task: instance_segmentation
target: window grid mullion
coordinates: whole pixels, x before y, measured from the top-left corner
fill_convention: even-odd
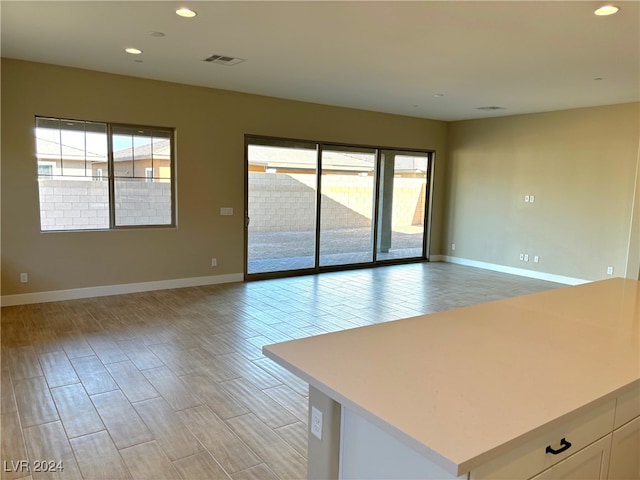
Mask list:
[[[111,124],[107,123],[107,130],[108,140],[107,144],[108,152],[107,151],[108,159],[108,189],[109,217],[110,229],[116,228],[115,221],[115,178],[114,180],[115,172],[114,164],[113,143],[113,130]]]

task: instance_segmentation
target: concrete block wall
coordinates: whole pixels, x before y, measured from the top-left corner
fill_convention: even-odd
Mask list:
[[[41,227],[42,231],[99,229],[109,228],[108,181],[79,180],[39,179]],[[117,188],[117,199],[125,200],[117,210],[117,225],[164,224],[171,224],[171,192],[169,183],[128,182]]]
[[[116,225],[166,225],[171,223],[171,190],[170,183],[131,181],[116,181],[115,186],[116,218]]]
[[[250,191],[249,198],[249,213],[251,229],[255,231],[298,231],[314,229],[316,192],[315,191],[316,177],[312,174],[289,174],[249,172]],[[332,229],[361,227],[370,225],[373,212],[372,204],[374,181],[372,177],[362,177],[351,175],[325,175],[322,180],[322,228]],[[407,232],[422,231],[422,223],[424,207],[423,197],[426,190],[423,185],[423,180],[418,178],[395,178],[394,183],[396,196],[393,207],[393,229]]]
[[[66,230],[89,229],[103,229],[109,227],[108,185],[107,181],[39,179],[40,212],[41,218],[41,230]]]
[[[286,175],[274,173],[249,172],[249,182],[251,186],[249,197],[249,208],[250,226],[253,231],[288,231],[315,230],[314,226],[316,207],[316,196],[315,189],[300,181],[297,177],[311,177],[312,182],[316,181],[314,175]]]

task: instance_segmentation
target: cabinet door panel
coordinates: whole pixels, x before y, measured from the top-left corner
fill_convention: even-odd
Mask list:
[[[638,418],[615,430],[613,433],[609,471],[609,480],[635,480],[640,479],[640,416]]]
[[[604,480],[606,479],[611,443],[611,434],[603,438],[565,459],[549,469],[534,477],[530,480]]]

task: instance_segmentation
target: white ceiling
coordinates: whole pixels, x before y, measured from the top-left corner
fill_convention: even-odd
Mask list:
[[[411,2],[239,1],[142,1],[138,2],[96,1],[1,1],[1,51],[6,57],[332,105],[443,120],[470,119],[640,101],[640,1],[620,1],[621,12],[609,17],[596,17],[592,11],[605,2],[583,1],[418,1]],[[246,59],[233,67],[201,61],[214,53]],[[185,4],[199,13],[194,19],[179,18],[174,11]],[[144,51],[142,55],[132,56],[122,50],[132,45]],[[506,109],[486,112],[477,107],[500,106]],[[155,30],[166,34],[160,38],[149,35]]]

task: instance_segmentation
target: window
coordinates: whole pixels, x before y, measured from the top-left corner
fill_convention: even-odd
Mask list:
[[[168,128],[145,127],[53,118],[36,117],[36,147],[40,204],[41,231],[103,229],[140,226],[175,226],[173,130]]]
[[[39,162],[38,167],[38,175],[41,177],[52,178],[55,165],[53,162],[46,162],[42,161],[44,162]]]

